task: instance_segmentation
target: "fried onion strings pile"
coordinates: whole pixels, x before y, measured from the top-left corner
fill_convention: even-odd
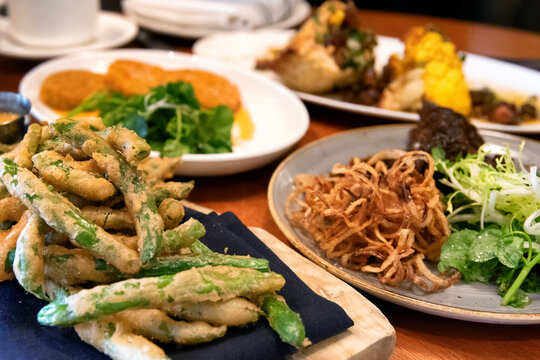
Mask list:
[[[295,189],[287,199],[287,216],[296,225],[308,232],[325,252],[328,258],[340,260],[342,267],[377,274],[381,283],[394,286],[403,281],[417,284],[429,293],[447,287],[458,281],[459,273],[451,276],[433,274],[424,263],[424,259],[436,260],[440,253],[440,248],[450,233],[439,192],[433,179],[434,162],[430,155],[420,151],[384,150],[374,155],[365,162],[356,157],[351,160],[349,165],[335,164],[329,176],[301,174],[296,176],[294,181]]]

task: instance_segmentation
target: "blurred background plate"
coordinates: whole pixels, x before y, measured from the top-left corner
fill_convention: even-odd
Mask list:
[[[286,217],[285,206],[287,198],[292,191],[294,176],[298,174],[327,174],[337,162],[346,163],[354,156],[365,158],[383,149],[406,149],[409,129],[414,125],[382,125],[357,129],[344,132],[315,141],[294,152],[279,165],[271,178],[268,190],[268,201],[272,216],[280,229],[292,244],[303,254],[317,264],[343,280],[366,292],[387,301],[416,310],[444,317],[478,322],[508,324],[540,324],[540,293],[529,294],[532,303],[521,309],[501,305],[501,298],[498,294],[496,286],[477,283],[459,283],[442,291],[431,293],[426,293],[418,288],[401,286],[391,287],[380,283],[376,275],[351,270],[341,267],[337,261],[327,259],[314,240],[298,228],[293,226]],[[520,145],[524,138],[485,130],[479,132],[489,144],[500,146],[503,151],[507,143],[515,155],[518,155]],[[523,163],[528,164],[537,164],[540,151],[540,142],[527,140],[523,154]]]
[[[223,76],[239,87],[243,107],[249,114],[255,129],[252,139],[233,145],[233,153],[207,154],[187,154],[182,157],[183,162],[178,174],[193,176],[209,176],[230,174],[250,170],[268,163],[286,152],[302,137],[307,130],[309,123],[308,113],[304,105],[295,94],[280,84],[247,70],[199,57],[171,51],[128,49],[91,52],[50,60],[39,65],[27,73],[21,81],[19,88],[19,92],[29,98],[32,103],[31,114],[41,121],[52,121],[61,116],[41,101],[39,94],[41,85],[46,77],[56,72],[65,70],[82,69],[98,73],[106,73],[110,63],[118,59],[130,59],[156,65],[169,70],[185,68],[205,70]]]
[[[124,13],[130,17],[142,27],[157,33],[184,38],[195,39],[210,35],[220,31],[214,28],[190,26],[167,21],[160,20],[144,14],[144,12],[139,11],[129,2],[125,2],[123,8]],[[302,0],[297,2],[288,15],[282,20],[261,27],[258,29],[283,29],[295,27],[303,22],[311,12],[311,7],[308,2]],[[236,32],[232,30],[230,32]]]
[[[212,35],[198,40],[193,47],[193,52],[198,55],[220,60],[253,70],[257,59],[261,57],[270,49],[279,48],[287,44],[294,32],[279,30],[262,30],[254,32],[222,33]],[[468,83],[474,90],[487,86],[498,92],[513,95],[518,94],[522,97],[540,96],[540,72],[518,65],[482,56],[467,53],[463,69]],[[401,121],[419,121],[419,116],[415,113],[390,110],[348,102],[328,94],[312,94],[296,91],[297,95],[304,101],[345,111]],[[378,44],[375,49],[375,68],[379,73],[383,68],[391,54],[396,53],[402,54],[404,49],[403,43],[397,38],[382,36],[377,36]],[[509,125],[477,120],[473,120],[474,125],[479,128],[516,133],[540,133],[540,121],[536,120],[519,125]],[[279,77],[269,71],[263,71],[265,75],[279,82]]]
[[[74,46],[61,47],[55,48],[41,48],[24,45],[14,41],[10,37],[5,34],[8,20],[6,17],[0,17],[0,55],[20,58],[33,59],[44,59],[64,55],[72,54],[77,52],[113,48],[127,44],[136,37],[138,30],[137,24],[132,20],[120,14],[106,11],[101,11],[98,16],[98,33],[96,39],[87,43]]]

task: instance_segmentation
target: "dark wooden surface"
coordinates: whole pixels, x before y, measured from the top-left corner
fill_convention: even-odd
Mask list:
[[[540,358],[540,326],[513,326],[480,324],[448,319],[420,313],[369,297],[389,319],[397,333],[397,344],[392,359],[527,359]],[[400,37],[412,26],[433,23],[440,27],[457,45],[459,49],[483,55],[511,59],[540,59],[540,36],[534,33],[466,22],[428,17],[371,11],[364,11],[363,16],[364,26],[373,29],[377,34]],[[267,186],[274,169],[278,165],[279,160],[262,168],[241,174],[221,177],[196,178],[196,187],[189,200],[220,212],[233,211],[247,226],[257,226],[265,229],[283,241],[287,242],[275,224],[270,214],[267,202]],[[311,120],[309,129],[296,147],[304,145],[314,140],[337,132],[353,128],[391,122],[307,104]],[[37,62],[0,57],[0,91],[17,91],[20,80]],[[190,51],[191,42],[169,37],[162,38],[181,51]],[[140,43],[136,41],[126,47],[141,47]]]

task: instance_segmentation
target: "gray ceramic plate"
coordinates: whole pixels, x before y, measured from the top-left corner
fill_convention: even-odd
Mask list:
[[[335,162],[347,163],[352,156],[367,157],[380,150],[392,148],[406,149],[408,132],[413,125],[390,125],[364,128],[349,131],[321,139],[309,144],[293,153],[278,166],[271,179],[268,191],[269,206],[273,217],[280,229],[295,247],[308,258],[328,271],[358,288],[382,299],[413,309],[440,316],[479,322],[513,324],[540,324],[540,293],[531,294],[532,304],[523,309],[501,306],[501,300],[494,285],[472,284],[460,283],[440,292],[428,294],[414,287],[391,287],[380,284],[375,275],[362,273],[342,268],[337,262],[327,259],[315,242],[298,228],[292,226],[285,214],[285,203],[288,195],[293,189],[293,179],[296,174],[304,173],[315,174],[327,174]],[[479,131],[488,143],[501,147],[501,151],[508,145],[516,155],[523,138],[511,135],[489,131]],[[523,155],[524,164],[531,164],[537,161],[540,150],[540,143],[533,140],[527,140]]]

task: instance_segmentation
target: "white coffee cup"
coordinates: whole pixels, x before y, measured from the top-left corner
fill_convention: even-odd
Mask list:
[[[16,41],[26,45],[37,47],[55,47],[70,46],[89,42],[97,36],[97,22],[99,6],[99,0],[7,0],[8,18],[7,34]]]

